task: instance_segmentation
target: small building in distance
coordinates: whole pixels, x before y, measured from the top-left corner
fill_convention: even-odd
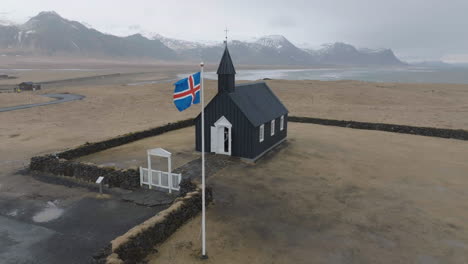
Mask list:
[[[10,76],[6,74],[0,74],[0,79],[17,79],[17,77],[15,76]]]
[[[32,91],[41,90],[41,85],[37,83],[31,82],[23,82],[18,85],[17,91]]]
[[[205,106],[205,151],[220,154],[235,156],[254,161],[284,141],[287,135],[287,124],[288,110],[271,90],[265,82],[248,83],[235,85],[235,69],[226,44],[225,50],[217,71],[218,77],[218,92],[212,100]],[[196,150],[201,152],[201,114],[195,118],[196,126]]]

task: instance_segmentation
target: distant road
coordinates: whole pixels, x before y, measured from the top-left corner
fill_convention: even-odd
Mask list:
[[[4,112],[17,110],[35,107],[61,103],[73,101],[78,100],[85,98],[86,97],[82,95],[72,94],[45,94],[41,96],[44,96],[57,99],[53,101],[41,103],[31,104],[21,105],[9,107],[0,108],[0,112]]]

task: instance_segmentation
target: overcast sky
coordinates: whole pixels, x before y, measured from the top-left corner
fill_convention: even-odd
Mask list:
[[[224,28],[228,26],[230,38],[244,40],[271,34],[281,34],[297,45],[305,43],[315,47],[325,43],[340,41],[349,43],[358,47],[381,48],[392,48],[399,57],[408,60],[430,59],[459,60],[468,61],[468,0],[267,0],[192,0],[188,1],[176,0],[81,0],[77,1],[59,0],[2,0],[0,11],[0,19],[7,19],[20,23],[42,11],[54,10],[65,18],[82,22],[98,30],[119,35],[125,35],[141,32],[152,32],[179,39],[213,41],[222,41],[224,37]]]

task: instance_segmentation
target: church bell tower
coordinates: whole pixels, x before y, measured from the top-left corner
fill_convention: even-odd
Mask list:
[[[235,76],[236,72],[234,67],[232,61],[227,45],[226,41],[225,49],[220,63],[217,71],[218,79],[218,93],[230,93],[234,92],[235,86]]]

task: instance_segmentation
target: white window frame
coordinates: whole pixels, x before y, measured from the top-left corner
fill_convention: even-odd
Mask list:
[[[263,142],[264,140],[264,124],[262,124],[259,129],[259,142]]]
[[[283,114],[280,118],[280,131],[283,131],[284,129],[284,116]]]
[[[271,122],[271,136],[274,136],[275,134],[275,120],[274,118]]]

